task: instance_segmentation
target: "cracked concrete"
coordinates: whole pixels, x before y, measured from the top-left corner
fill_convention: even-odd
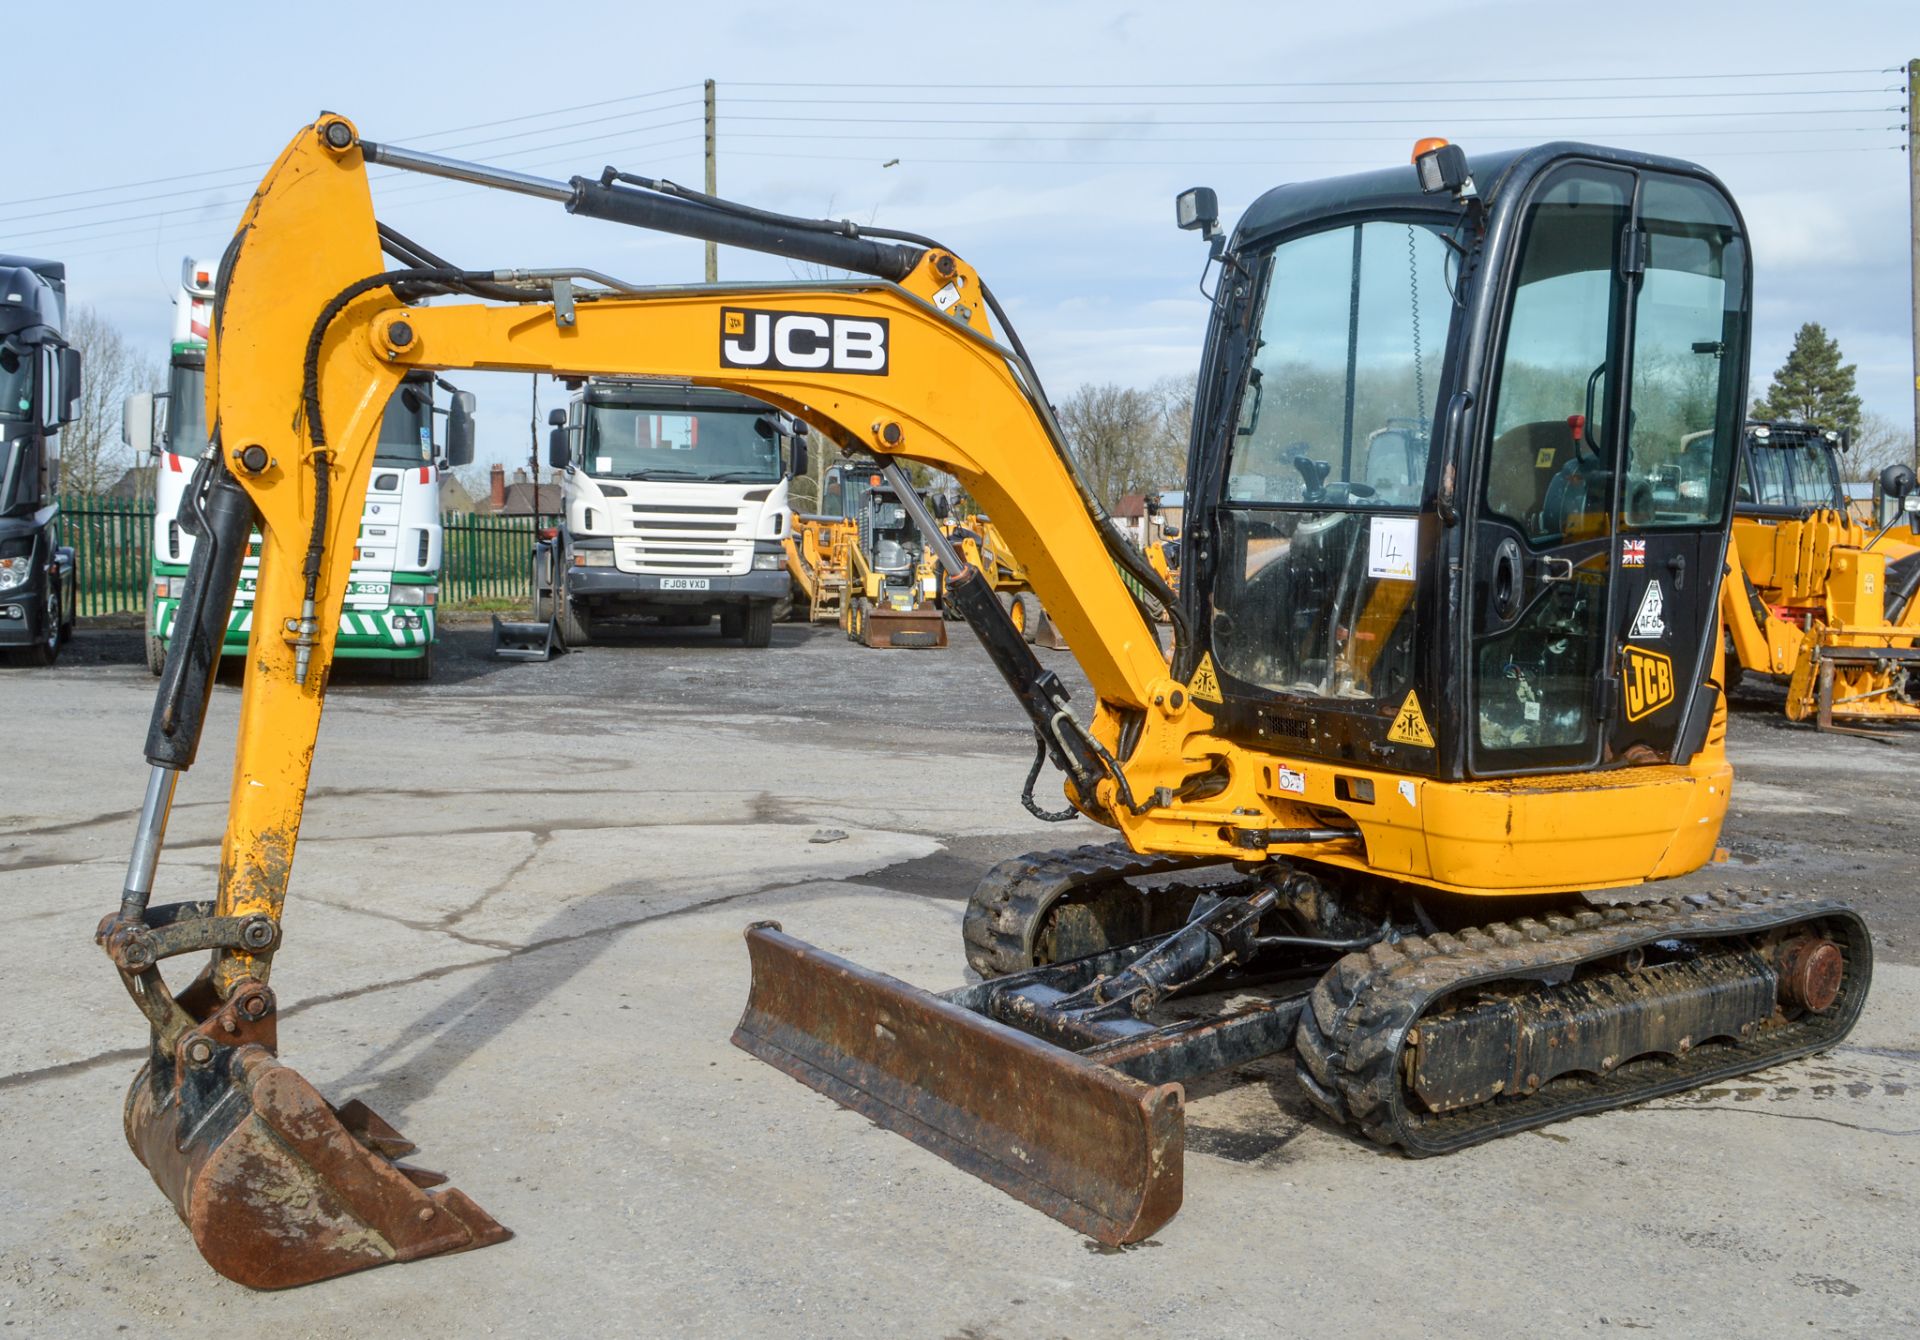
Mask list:
[[[1040,826],[1017,805],[1028,737],[974,647],[933,654],[859,652],[830,634],[783,626],[763,656],[683,635],[527,667],[484,662],[475,632],[454,628],[439,681],[418,689],[345,673],[327,714],[276,974],[285,1057],[332,1098],[368,1101],[518,1236],[502,1246],[266,1297],[213,1278],[120,1136],[120,1100],[142,1053],[142,1023],[88,935],[116,897],[143,775],[137,754],[151,691],[136,641],[87,633],[54,672],[0,672],[21,755],[58,759],[0,817],[0,966],[11,1023],[0,1043],[0,1332],[40,1336],[266,1330],[307,1335],[542,1333],[865,1335],[1322,1334],[1526,1336],[1643,1327],[1674,1335],[1890,1335],[1920,1326],[1910,1231],[1920,1207],[1920,953],[1912,839],[1920,806],[1908,781],[1920,739],[1892,748],[1787,731],[1758,709],[1733,722],[1737,787],[1728,863],[1689,880],[1704,887],[1802,887],[1857,900],[1873,924],[1882,965],[1858,1030],[1830,1053],[1634,1109],[1571,1122],[1444,1159],[1409,1162],[1356,1143],[1310,1113],[1283,1058],[1191,1088],[1186,1208],[1152,1243],[1109,1253],[727,1046],[745,994],[744,924],[769,917],[823,946],[930,988],[957,984],[964,889],[1001,856],[1094,836],[1086,825]],[[235,694],[225,688],[171,833],[161,897],[210,894],[224,812]]]

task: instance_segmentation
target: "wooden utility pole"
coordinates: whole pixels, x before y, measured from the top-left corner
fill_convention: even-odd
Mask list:
[[[710,196],[717,194],[716,94],[715,81],[709,79],[704,82],[704,118],[705,192]],[[717,244],[708,240],[705,244],[705,280],[709,283],[717,282]],[[1920,377],[1920,366],[1916,366],[1916,374]],[[1920,306],[1916,306],[1916,313],[1920,315]],[[1920,68],[1920,62],[1916,62],[1916,68]]]
[[[1912,307],[1914,431],[1915,435],[1914,451],[1915,467],[1920,471],[1920,58],[1908,62],[1909,96],[1907,131],[1909,158],[1910,219],[1910,294]]]

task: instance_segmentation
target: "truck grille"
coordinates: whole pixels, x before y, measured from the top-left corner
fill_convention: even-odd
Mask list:
[[[745,574],[751,567],[754,537],[752,529],[759,507],[739,503],[737,494],[719,501],[629,501],[622,496],[605,499],[608,527],[613,537],[617,569],[638,574],[723,576]]]

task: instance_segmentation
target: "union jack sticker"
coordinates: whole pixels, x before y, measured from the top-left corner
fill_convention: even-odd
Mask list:
[[[1645,566],[1646,558],[1646,541],[1642,539],[1623,539],[1621,553],[1621,567],[1641,568]]]

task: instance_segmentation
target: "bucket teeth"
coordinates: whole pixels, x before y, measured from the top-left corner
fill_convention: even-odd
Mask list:
[[[309,1083],[259,1044],[216,1048],[211,1059],[192,1069],[159,1051],[134,1082],[127,1109],[127,1139],[189,1228],[203,1256],[220,1273],[252,1288],[289,1288],[375,1266],[496,1244],[512,1235],[458,1189],[436,1187],[446,1180],[438,1174],[397,1164],[392,1159],[415,1148],[361,1102],[332,1108]]]
[[[417,1146],[403,1137],[398,1131],[360,1100],[355,1099],[332,1109],[340,1124],[364,1147],[391,1160],[398,1159],[416,1152]]]

